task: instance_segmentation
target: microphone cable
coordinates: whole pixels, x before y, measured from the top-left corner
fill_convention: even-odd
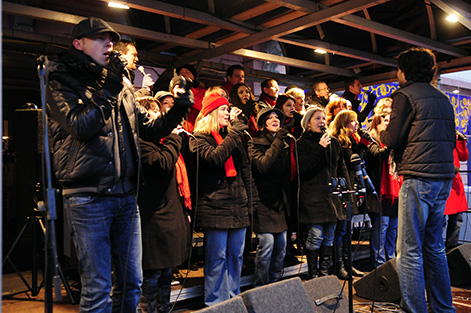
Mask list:
[[[193,221],[192,219],[193,224],[190,231],[191,235],[189,247],[189,254],[187,263],[187,267],[185,276],[181,284],[181,287],[178,294],[175,299],[168,313],[172,313],[178,301],[178,300],[182,293],[188,278],[189,274],[191,271],[190,266],[191,268],[191,261],[193,253],[193,234],[195,233],[198,202],[199,196],[198,197],[199,185],[199,148],[198,144],[197,139],[193,134],[183,129],[182,132],[189,136],[189,144],[193,138],[196,143],[196,163],[195,186],[195,193],[194,216]]]

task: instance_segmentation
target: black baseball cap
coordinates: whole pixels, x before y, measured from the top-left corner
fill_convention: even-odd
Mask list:
[[[84,37],[92,37],[99,34],[105,33],[109,33],[113,41],[116,42],[120,40],[120,35],[104,21],[102,19],[93,17],[88,18],[83,20],[78,23],[74,28],[72,32],[72,39],[80,39]]]

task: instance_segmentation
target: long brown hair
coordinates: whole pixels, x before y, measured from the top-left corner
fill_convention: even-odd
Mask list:
[[[338,139],[340,143],[343,148],[351,148],[352,144],[350,137],[353,133],[347,126],[352,120],[357,120],[357,116],[356,112],[349,110],[342,110],[336,115],[334,119],[329,126],[330,131],[329,134],[334,137]]]

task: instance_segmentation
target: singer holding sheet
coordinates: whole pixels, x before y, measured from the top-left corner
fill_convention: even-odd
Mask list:
[[[196,138],[190,141],[190,151],[199,154],[199,184],[198,205],[196,209],[196,226],[203,228],[205,239],[205,264],[204,268],[205,286],[204,302],[207,307],[229,299],[240,293],[240,282],[246,229],[250,222],[249,217],[249,209],[253,207],[258,200],[254,182],[251,176],[251,171],[245,146],[241,137],[248,128],[243,122],[236,119],[241,110],[237,108],[232,108],[230,113],[228,100],[218,94],[211,93],[203,98],[201,111],[196,121],[194,133]]]
[[[337,219],[346,219],[345,210],[338,195],[331,195],[329,185],[333,177],[348,177],[347,171],[343,157],[342,149],[338,140],[323,132],[326,125],[326,114],[323,108],[314,106],[306,112],[301,122],[304,132],[298,141],[298,145],[300,176],[300,222],[306,226],[307,230],[306,247],[307,251],[308,273],[309,278],[328,275]],[[319,271],[318,268],[318,257],[319,259]]]

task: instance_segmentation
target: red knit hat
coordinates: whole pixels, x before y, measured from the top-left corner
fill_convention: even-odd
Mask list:
[[[229,105],[229,103],[227,99],[223,97],[216,93],[212,93],[204,97],[202,101],[202,108],[200,112],[204,117],[217,108],[223,105]]]

